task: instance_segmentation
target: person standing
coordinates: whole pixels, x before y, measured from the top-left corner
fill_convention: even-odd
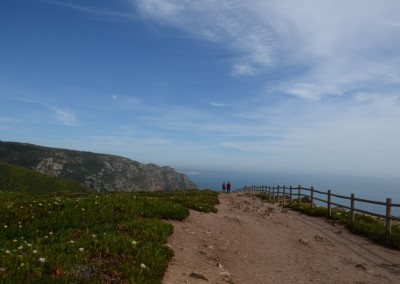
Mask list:
[[[222,191],[225,192],[226,190],[226,186],[225,182],[223,182],[222,187]]]
[[[230,193],[231,185],[230,181],[229,180],[226,186],[227,192]]]

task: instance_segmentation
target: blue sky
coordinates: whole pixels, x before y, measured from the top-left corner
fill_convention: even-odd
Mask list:
[[[398,177],[400,169],[400,17],[400,2],[396,0],[363,1],[359,0],[288,0],[284,1],[266,0],[207,0],[201,1],[179,0],[100,0],[96,1],[72,0],[3,0],[0,4],[0,140],[26,142],[49,146],[121,155],[145,163],[168,165],[180,170],[211,171],[326,173]]]

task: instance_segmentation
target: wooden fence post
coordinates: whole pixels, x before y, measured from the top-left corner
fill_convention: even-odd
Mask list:
[[[283,185],[283,206],[282,204],[283,208],[285,206],[286,192],[286,187],[287,186]]]
[[[331,209],[331,190],[328,190],[328,199],[327,203],[328,209],[328,218],[331,218],[331,212],[332,214]]]
[[[391,226],[392,220],[391,216],[392,200],[391,198],[387,198],[386,201],[386,233],[389,237],[391,234]]]
[[[311,199],[310,203],[311,201],[310,206],[312,208],[314,208],[314,190],[312,185],[311,188]]]
[[[277,201],[279,205],[280,190],[280,187],[278,184],[277,189]]]
[[[301,185],[299,185],[298,188],[298,204],[300,207],[301,201]]]
[[[293,189],[291,185],[289,191],[290,189],[289,199],[290,197],[290,205],[292,205],[292,191]]]
[[[272,190],[272,203],[275,203],[275,188],[273,185]]]
[[[351,207],[350,216],[351,214],[350,219],[350,223],[353,224],[355,223],[355,198],[354,194],[351,194]]]

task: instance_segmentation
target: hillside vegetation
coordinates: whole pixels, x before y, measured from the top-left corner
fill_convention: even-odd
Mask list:
[[[154,164],[143,164],[130,159],[118,156],[79,151],[46,147],[24,143],[0,141],[0,162],[7,163],[24,167],[49,175],[74,180],[96,191],[152,191],[186,189],[197,189],[196,185],[185,175],[177,172],[172,168],[167,166],[161,167]]]
[[[29,193],[18,191],[7,191],[3,189],[0,193],[0,282],[5,283],[160,283],[166,270],[168,263],[174,252],[165,245],[168,237],[173,232],[173,227],[162,219],[182,220],[189,215],[189,208],[205,212],[216,211],[214,205],[218,203],[218,193],[207,190],[183,190],[166,192],[114,193],[73,192],[67,191],[33,195]]]
[[[46,192],[57,192],[61,191],[80,192],[88,191],[89,189],[76,181],[60,178],[58,178],[43,174],[30,169],[13,165],[2,163],[0,163],[0,191],[9,191],[42,194]]]

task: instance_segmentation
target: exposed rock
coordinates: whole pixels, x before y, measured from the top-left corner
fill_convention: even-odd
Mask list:
[[[0,160],[4,162],[33,169],[39,172],[58,177],[66,178],[78,181],[88,187],[98,191],[152,191],[186,189],[194,189],[198,187],[185,175],[177,172],[172,168],[167,166],[163,167],[153,164],[143,164],[127,158],[111,155],[102,154],[45,147],[29,144],[12,142],[4,142],[0,141]]]

